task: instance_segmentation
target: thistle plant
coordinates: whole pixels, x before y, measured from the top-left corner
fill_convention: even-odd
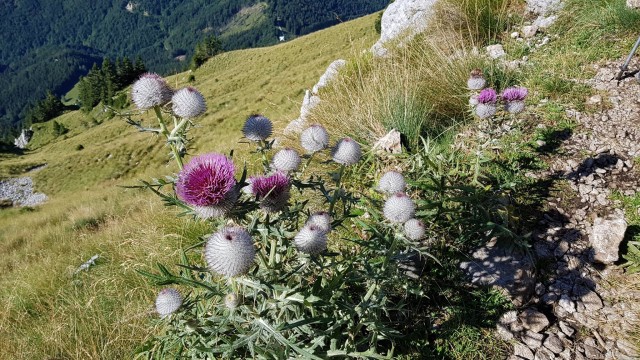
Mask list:
[[[510,113],[515,114],[519,113],[523,111],[525,107],[525,103],[524,101],[528,94],[528,89],[521,87],[511,87],[506,89],[505,89],[501,95],[501,97],[504,102],[505,107],[505,111]]]
[[[302,157],[292,148],[281,149],[272,155],[272,122],[262,115],[251,115],[242,129],[243,136],[259,147],[245,161],[262,161],[263,172],[250,175],[235,167],[236,159],[219,153],[187,155],[187,133],[194,118],[207,111],[203,96],[194,88],[185,88],[174,93],[170,108],[165,98],[140,101],[140,110],[154,109],[160,129],[148,129],[133,120],[128,122],[140,129],[164,135],[177,164],[175,174],[141,185],[162,198],[166,205],[181,209],[180,215],[190,215],[210,227],[210,234],[202,233],[182,252],[179,268],[172,270],[160,264],[156,273],[140,271],[158,284],[185,288],[184,302],[176,289],[165,290],[158,296],[157,307],[166,331],[145,348],[144,353],[150,358],[188,357],[284,359],[298,357],[317,359],[333,356],[391,358],[399,340],[411,333],[414,323],[397,321],[407,316],[407,308],[419,305],[424,279],[404,277],[404,270],[399,265],[407,254],[415,254],[421,221],[415,224],[416,204],[405,194],[406,184],[400,173],[387,173],[380,182],[379,189],[392,194],[384,204],[375,199],[369,199],[349,183],[358,179],[364,150],[353,138],[343,138],[328,152],[329,132],[319,124],[312,125],[301,133],[300,144],[307,154]],[[139,88],[162,87],[161,78],[146,76]],[[319,165],[308,173],[298,170],[304,156],[308,166]],[[374,218],[364,221],[357,218],[366,210]],[[171,131],[164,119],[170,117],[174,120]]]
[[[495,115],[497,110],[496,104],[497,100],[497,94],[495,90],[490,88],[488,88],[481,91],[479,95],[476,97],[477,103],[475,110],[476,115],[481,119],[486,119],[491,117]]]

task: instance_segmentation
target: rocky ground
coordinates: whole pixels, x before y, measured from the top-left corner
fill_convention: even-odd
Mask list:
[[[34,192],[32,179],[29,177],[22,177],[5,180],[6,181],[0,181],[0,201],[2,200],[11,202],[13,206],[36,206],[41,204],[47,200],[47,196],[42,193],[38,193]]]
[[[608,286],[622,271],[613,264],[619,259],[619,248],[627,229],[622,205],[611,197],[613,191],[629,196],[640,190],[640,172],[633,160],[640,156],[640,82],[631,76],[618,83],[615,79],[620,63],[611,63],[596,67],[597,75],[586,83],[599,93],[587,100],[588,112],[566,111],[578,126],[572,131],[554,134],[558,147],[549,150],[546,160],[550,166],[548,170],[527,174],[543,187],[562,190],[545,192],[544,211],[533,236],[533,260],[523,254],[515,255],[491,243],[475,251],[462,267],[467,270],[475,284],[495,285],[508,291],[520,310],[504,314],[497,326],[498,336],[514,344],[511,359],[639,359],[640,355],[621,335],[637,330],[640,314],[627,299],[640,298],[640,294],[619,294],[616,286]],[[550,146],[544,142],[538,142],[539,147]],[[640,64],[632,64],[632,68],[638,68]]]

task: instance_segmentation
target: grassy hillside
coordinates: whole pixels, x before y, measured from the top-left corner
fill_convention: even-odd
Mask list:
[[[177,168],[167,164],[168,150],[148,134],[138,133],[118,117],[108,120],[98,110],[93,113],[69,112],[54,120],[70,130],[67,134],[55,138],[51,132],[52,122],[40,124],[32,143],[37,149],[23,156],[2,158],[0,174],[16,176],[18,169],[46,163],[47,167],[32,174],[37,188],[51,196],[49,202],[35,209],[12,209],[0,211],[0,250],[4,255],[0,261],[0,308],[0,337],[4,344],[0,349],[0,359],[59,358],[129,358],[133,349],[152,333],[147,328],[147,315],[154,291],[134,270],[153,266],[154,262],[171,259],[179,245],[196,241],[198,236],[206,231],[202,224],[173,220],[170,213],[159,212],[163,205],[146,194],[117,187],[135,183],[136,179],[173,173]],[[260,112],[282,124],[297,117],[304,89],[312,87],[329,63],[337,58],[351,56],[372,45],[375,37],[372,15],[273,47],[229,52],[211,60],[194,73],[195,84],[205,94],[208,112],[198,119],[198,139],[190,153],[209,151],[250,150],[248,145],[237,145],[243,120],[252,113]],[[72,271],[95,254],[101,254],[96,266],[89,271],[74,275]],[[188,72],[168,78],[175,87],[187,85]]]

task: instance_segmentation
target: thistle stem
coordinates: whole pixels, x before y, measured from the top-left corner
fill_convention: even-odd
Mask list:
[[[271,267],[275,266],[275,260],[277,243],[277,239],[273,238],[270,243],[270,250],[269,263],[269,267]]]
[[[332,196],[330,206],[328,212],[331,216],[334,216],[334,213],[333,213],[335,205],[337,201],[341,188],[342,177],[343,177],[346,165],[342,164],[339,172],[333,197]]]
[[[182,158],[178,149],[172,139],[171,140],[173,133],[169,132],[165,123],[159,106],[154,106],[154,110],[157,118],[159,122],[161,130],[160,132],[165,136],[180,170],[184,169],[183,168],[183,163]],[[183,122],[185,121],[183,118]]]

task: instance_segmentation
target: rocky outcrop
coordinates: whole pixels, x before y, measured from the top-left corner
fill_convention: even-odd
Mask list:
[[[338,74],[340,69],[346,65],[346,61],[342,59],[338,59],[331,63],[328,67],[325,72],[320,78],[317,83],[312,90],[313,94],[318,94],[319,90],[327,86]]]
[[[397,0],[390,4],[383,14],[381,21],[381,37],[371,49],[374,55],[381,57],[385,56],[389,53],[384,43],[398,39],[403,35],[405,41],[426,29],[430,19],[434,12],[433,8],[438,0]]]
[[[31,127],[29,130],[23,129],[19,137],[14,140],[14,144],[17,148],[21,149],[25,149],[33,135],[33,131]]]
[[[14,206],[35,206],[41,204],[47,200],[47,196],[42,193],[35,193],[33,189],[33,180],[29,177],[20,177],[22,178],[17,178],[0,181],[0,200],[8,200],[12,202]]]
[[[546,15],[550,13],[555,12],[561,9],[563,5],[563,0],[527,0],[527,10],[535,14],[542,15]]]

